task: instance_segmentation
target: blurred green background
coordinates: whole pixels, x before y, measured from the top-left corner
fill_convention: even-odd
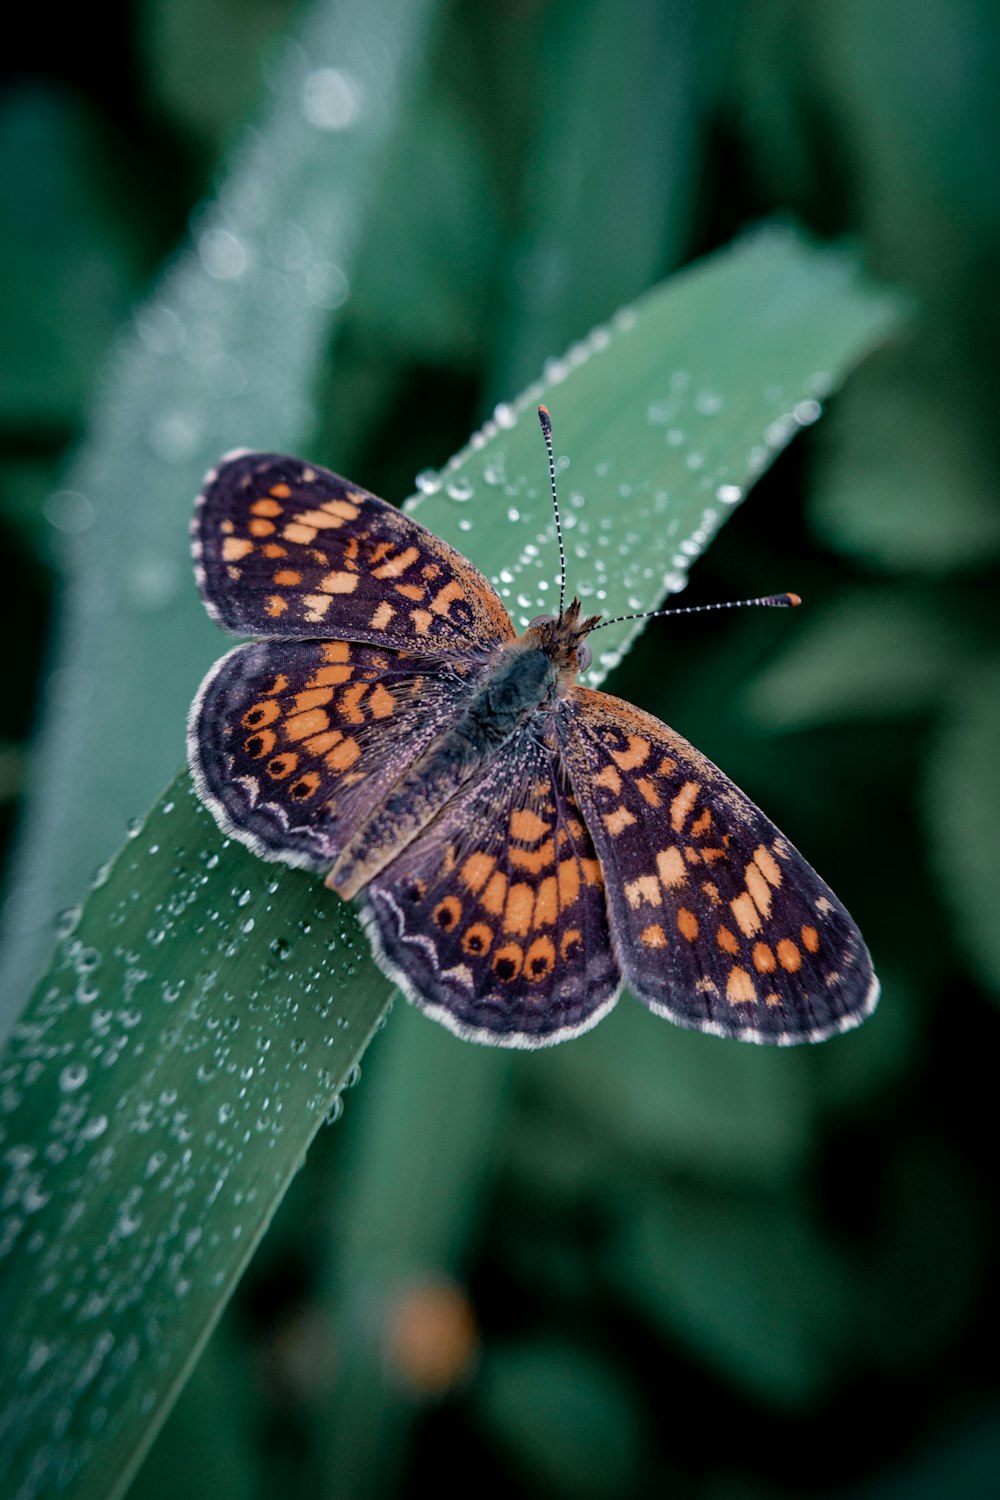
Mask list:
[[[995,1103],[1000,979],[1000,644],[997,635],[1000,161],[1000,11],[987,0],[801,0],[520,0],[494,5],[414,3],[314,6],[347,17],[379,81],[379,147],[349,181],[353,270],[317,289],[317,348],[299,359],[301,448],[391,499],[409,494],[417,471],[440,465],[490,409],[618,305],[766,213],[792,213],[819,235],[856,238],[872,268],[918,294],[915,324],[858,370],[821,422],[782,455],[697,567],[687,603],[795,588],[809,605],[796,615],[653,622],[611,684],[677,726],[766,808],[845,900],[864,931],[885,986],[881,1009],[859,1033],[805,1053],[773,1054],[670,1031],[630,1004],[581,1041],[527,1059],[464,1048],[398,1005],[336,1127],[323,1132],[131,1493],[144,1498],[456,1494],[769,1500],[784,1497],[987,1497],[1000,1493],[1000,1387],[996,1367]],[[7,650],[0,718],[0,811],[10,890],[7,943],[17,946],[47,841],[45,765],[74,761],[72,623],[86,606],[92,502],[65,479],[74,449],[113,424],[115,338],[234,161],[288,75],[288,34],[311,20],[287,0],[136,0],[90,13],[33,14],[0,98],[0,504],[5,574],[0,623]],[[330,76],[312,106],[332,129],[354,102]],[[143,557],[143,603],[171,596],[152,538]],[[152,456],[185,451],[181,417],[157,431]],[[91,863],[112,853],[142,803],[124,808]],[[202,259],[224,285],[226,243],[202,240]],[[216,382],[240,409],[235,373],[219,363]],[[179,727],[158,774],[167,777],[183,753]],[[146,322],[145,343],[169,342],[169,326]]]

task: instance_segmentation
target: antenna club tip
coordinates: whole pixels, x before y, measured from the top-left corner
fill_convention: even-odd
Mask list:
[[[544,432],[551,432],[551,419],[549,411],[547,407],[543,405],[539,405],[537,409],[539,420]]]
[[[800,596],[793,592],[787,592],[784,597],[788,607],[795,607],[801,605],[802,601]]]

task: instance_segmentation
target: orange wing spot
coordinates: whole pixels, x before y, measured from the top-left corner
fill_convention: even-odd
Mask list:
[[[333,689],[329,687],[322,687],[308,690],[297,693],[294,698],[294,712],[302,712],[329,704],[333,697]]]
[[[718,860],[726,857],[726,849],[717,847],[702,848],[701,855],[702,860],[706,863],[711,864]]]
[[[732,1005],[755,1002],[757,998],[756,990],[751,976],[747,970],[739,967],[732,967],[727,978],[726,993],[728,1002]]]
[[[711,882],[703,882],[702,889],[713,906],[721,905],[721,897],[717,886]]]
[[[222,551],[222,557],[225,562],[236,562],[254,551],[254,543],[246,538],[228,536],[223,540]]]
[[[642,930],[640,934],[640,940],[647,948],[662,949],[667,947],[667,939],[661,924],[651,924]]]
[[[617,796],[621,789],[621,777],[617,769],[609,762],[593,779],[594,784],[608,789]]]
[[[527,951],[524,962],[524,972],[527,979],[535,984],[548,977],[555,967],[556,951],[553,942],[547,937],[536,938]]]
[[[275,780],[283,780],[295,770],[298,764],[298,756],[292,752],[280,754],[269,761],[266,769],[269,775]]]
[[[284,539],[294,544],[307,546],[315,539],[316,531],[313,527],[297,522],[291,522],[284,527],[281,534]]]
[[[571,928],[564,933],[560,940],[560,955],[564,962],[569,962],[578,954],[582,947],[582,935],[579,929]]]
[[[569,909],[578,899],[580,887],[580,871],[578,862],[575,856],[560,861],[557,868],[557,880],[561,909]]]
[[[332,730],[312,736],[303,742],[303,748],[313,755],[318,756],[324,756],[345,738],[339,730]]]
[[[639,777],[636,783],[638,789],[641,795],[647,804],[653,808],[657,808],[661,806],[661,799],[653,783],[647,777]]]
[[[709,978],[703,976],[696,981],[695,986],[695,992],[699,994],[706,994],[710,996],[717,997],[719,993],[718,986]]]
[[[786,938],[779,941],[777,945],[777,957],[781,965],[787,972],[794,973],[800,969],[802,960],[800,951],[792,940]]]
[[[771,905],[771,888],[764,878],[756,864],[751,863],[746,866],[745,873],[746,888],[762,916],[766,918],[770,915]]]
[[[302,583],[302,576],[299,572],[289,569],[282,569],[275,572],[273,576],[273,581],[276,585],[284,587],[295,587]]]
[[[275,529],[274,523],[269,520],[261,518],[256,518],[249,521],[247,529],[252,536],[259,537],[269,536],[274,533]]]
[[[429,611],[422,609],[415,609],[410,612],[410,617],[416,634],[422,636],[429,633],[433,618]]]
[[[326,641],[321,644],[321,654],[324,660],[329,663],[347,663],[350,659],[351,651],[350,644],[345,641]]]
[[[432,582],[441,575],[442,569],[440,565],[432,562],[421,568],[421,574],[428,582]]]
[[[274,560],[288,557],[287,549],[276,543],[267,543],[262,548],[263,555],[269,559]]]
[[[574,841],[579,842],[584,836],[585,830],[583,825],[580,821],[573,817],[566,818],[566,828],[570,836]]]
[[[311,688],[341,685],[351,679],[354,669],[348,665],[333,665],[319,668],[308,680],[307,686]]]
[[[700,784],[692,781],[687,781],[673,798],[670,805],[670,814],[671,824],[675,832],[680,832],[687,817],[692,810],[701,788]]]
[[[761,929],[760,915],[748,892],[744,892],[730,902],[730,908],[737,923],[744,936],[749,937],[756,935]]]
[[[281,514],[283,507],[274,500],[265,497],[255,501],[250,508],[252,514],[256,516],[272,518]],[[285,486],[285,498],[290,493]]]
[[[330,725],[329,715],[322,708],[315,708],[287,717],[283,727],[286,738],[293,741],[300,741],[328,730]]]
[[[395,591],[403,597],[408,599],[412,602],[419,602],[424,599],[426,592],[425,588],[416,584],[399,584],[395,586]]]
[[[368,682],[357,682],[346,688],[339,697],[338,708],[341,715],[347,722],[357,725],[365,724],[367,716],[360,708],[360,701],[368,689]]]
[[[309,594],[302,597],[306,607],[305,616],[306,621],[310,623],[319,623],[323,621],[332,601],[331,594]]]
[[[316,510],[310,510],[296,514],[291,524],[284,529],[283,536],[289,538],[292,527],[299,527],[310,532],[306,542],[312,542],[317,531],[325,529],[341,529],[346,520],[354,519],[357,513],[352,507],[349,515],[344,507],[333,509],[339,502],[332,502]]]
[[[231,565],[226,568],[227,576],[234,582],[239,580],[241,576],[241,570]]]
[[[296,801],[304,802],[314,795],[320,784],[320,777],[314,772],[307,772],[289,787],[289,796]]]
[[[271,729],[264,729],[246,739],[244,743],[244,749],[246,753],[256,759],[269,755],[276,745],[276,735]]]
[[[260,702],[252,706],[243,716],[241,722],[244,728],[251,730],[259,729],[272,722],[279,716],[281,711],[278,704],[272,700],[271,702]]]
[[[699,925],[696,915],[688,909],[681,907],[677,913],[677,927],[682,936],[689,942],[694,943],[698,937]]]
[[[753,858],[766,880],[774,887],[779,887],[782,882],[782,872],[776,860],[767,848],[762,845],[755,850]]]
[[[499,917],[503,913],[507,890],[507,877],[500,871],[496,871],[489,880],[480,898],[481,904],[489,914]]]
[[[486,954],[492,945],[494,935],[492,930],[487,924],[480,922],[472,925],[463,933],[462,944],[463,951],[472,956],[481,956]]]
[[[534,904],[534,892],[532,887],[523,881],[511,885],[508,891],[503,920],[504,931],[524,937],[530,929]]]
[[[653,875],[646,875],[624,884],[624,893],[629,906],[634,910],[644,903],[658,908],[662,903],[659,881]]]
[[[523,951],[517,943],[508,942],[498,949],[493,959],[491,967],[493,971],[502,982],[508,983],[517,979],[520,975],[523,962]]]
[[[600,862],[596,859],[585,859],[581,858],[579,862],[585,884],[590,885],[602,884],[603,880]]]
[[[511,837],[525,843],[536,843],[550,832],[551,824],[539,816],[531,809],[517,809],[511,813],[509,821],[509,831]]]
[[[524,869],[533,874],[539,874],[554,863],[555,855],[555,848],[554,841],[550,839],[534,850],[525,850],[513,845],[509,852],[511,864],[520,869]]]
[[[548,876],[540,882],[537,890],[533,918],[534,929],[554,925],[559,915],[558,884],[555,876]]]
[[[709,809],[705,808],[693,824],[690,831],[691,835],[695,837],[703,837],[709,832],[712,821],[712,816]]]
[[[777,993],[771,992],[765,996],[765,1003],[771,1007],[780,1006],[782,1003],[781,997]]]
[[[627,748],[622,751],[610,751],[612,758],[621,769],[627,771],[633,771],[644,765],[651,752],[650,742],[639,735],[627,734]]]
[[[232,534],[234,530],[234,524],[232,520],[227,518],[220,521],[220,530],[225,534]]]
[[[656,858],[656,863],[659,879],[665,889],[671,889],[684,884],[688,878],[688,874],[681,851],[677,847],[673,846],[657,853]]]
[[[321,579],[318,586],[320,591],[325,594],[343,595],[353,593],[357,587],[359,580],[359,574],[343,571],[331,571]]]
[[[359,507],[347,500],[339,499],[331,499],[322,503],[321,510],[343,521],[355,520],[359,514]]]
[[[359,759],[361,752],[356,740],[348,738],[340,742],[325,758],[325,764],[331,769],[337,771],[346,771]]]
[[[700,857],[698,851],[688,844],[684,851],[685,858],[689,864],[695,865],[699,863]]]
[[[740,947],[739,940],[730,929],[720,925],[717,931],[716,940],[720,949],[734,956],[739,952]]]
[[[278,482],[271,486],[269,491],[270,495],[274,496],[280,499],[286,499],[290,497],[292,492],[288,484],[284,482]],[[257,501],[257,505],[268,503],[264,501]],[[280,506],[276,509],[280,510]]]
[[[263,696],[268,697],[283,692],[289,686],[287,676],[282,673],[277,674],[271,687],[264,692]]]
[[[634,816],[626,807],[620,806],[612,812],[603,816],[605,827],[615,838],[627,827],[637,822]]]
[[[463,597],[464,591],[460,583],[453,580],[441,588],[430,604],[430,609],[435,613],[443,617],[447,615],[453,602]]]
[[[373,576],[379,579],[386,579],[399,577],[418,560],[420,555],[417,547],[411,546],[374,569]]]
[[[393,607],[386,601],[382,601],[374,611],[370,623],[372,628],[381,630],[387,628],[395,613]]]
[[[469,856],[465,861],[461,869],[459,877],[468,890],[476,895],[482,889],[493,870],[496,862],[493,857],[480,851]]]
[[[383,719],[391,716],[394,712],[395,702],[393,695],[379,682],[371,691],[368,701],[368,708],[373,717],[377,719]]]
[[[658,765],[656,774],[663,776],[671,776],[676,772],[677,768],[676,763],[670,757],[663,757]]]
[[[761,973],[771,973],[776,969],[777,963],[775,956],[771,948],[766,943],[758,942],[754,945],[753,954],[754,967]]]
[[[811,926],[802,926],[800,933],[802,942],[807,951],[814,954],[818,951],[820,944],[819,935],[817,929]]]
[[[287,600],[278,595],[272,595],[266,600],[265,607],[267,614],[272,618],[278,618],[287,610],[288,606]]]
[[[449,932],[456,927],[461,917],[461,902],[455,896],[447,896],[436,906],[432,914],[435,924],[443,930]]]

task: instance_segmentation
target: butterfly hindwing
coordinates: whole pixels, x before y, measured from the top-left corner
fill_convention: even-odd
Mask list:
[[[515,637],[505,606],[482,574],[453,548],[401,511],[318,465],[275,454],[246,452],[232,455],[207,475],[192,524],[196,572],[205,604],[218,623],[237,634],[296,638],[332,635],[401,649],[412,648],[459,656],[480,653]]]
[[[463,663],[446,671],[424,657],[345,641],[265,641],[234,648],[208,675],[191,711],[188,753],[200,794],[225,830],[263,856],[327,872],[346,843],[416,757],[450,721],[469,688],[464,674],[475,675]]]
[[[579,809],[552,753],[525,731],[513,736],[500,754],[460,791],[433,823],[366,887],[362,910],[379,962],[419,1007],[466,1039],[526,1049],[546,1045],[587,1030],[612,1006],[621,984],[610,941],[601,868]]]
[[[749,799],[708,760],[661,722],[619,699],[577,685],[561,708],[560,736],[567,769],[603,866],[614,947],[626,981],[643,1003],[681,1025],[746,1040],[777,1043],[818,1040],[859,1023],[872,1009],[879,993],[867,951],[854,922],[826,884]]]

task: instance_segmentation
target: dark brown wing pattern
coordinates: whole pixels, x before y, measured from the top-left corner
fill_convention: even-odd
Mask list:
[[[560,715],[561,744],[570,779],[603,867],[614,947],[625,980],[644,1003],[680,1025],[747,1040],[782,1044],[818,1040],[858,1024],[875,1007],[878,991],[869,956],[855,924],[831,890],[762,813],[717,767],[661,722],[620,699],[575,686]]]
[[[220,625],[237,634],[291,638],[333,636],[401,649],[417,649],[447,655],[479,654],[514,638],[514,629],[502,602],[483,575],[454,549],[401,511],[318,465],[275,454],[245,452],[232,455],[207,475],[192,524],[196,576],[207,608]]]

